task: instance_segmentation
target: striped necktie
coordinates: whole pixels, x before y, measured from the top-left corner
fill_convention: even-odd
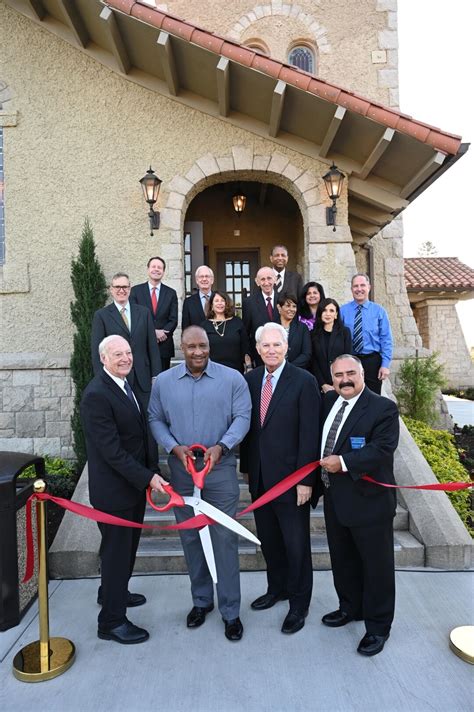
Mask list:
[[[323,457],[326,457],[332,454],[335,444],[337,431],[342,421],[345,409],[349,403],[344,399],[341,405],[335,416],[330,428],[327,436],[323,453]],[[321,468],[321,478],[326,488],[329,488],[329,479],[327,471],[323,468]]]
[[[358,305],[356,312],[354,321],[353,334],[353,352],[356,354],[362,353],[364,345],[363,343],[362,322],[362,305]]]
[[[263,425],[266,415],[272,396],[273,391],[271,379],[272,379],[272,374],[267,374],[264,386],[263,387],[261,395],[260,414],[260,419],[261,425]]]
[[[282,282],[281,273],[278,273],[277,275],[275,287],[277,292],[280,293],[282,289],[283,284]]]

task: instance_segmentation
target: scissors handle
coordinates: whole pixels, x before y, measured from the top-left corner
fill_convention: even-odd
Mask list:
[[[190,472],[194,483],[196,487],[200,490],[202,490],[204,486],[204,482],[205,478],[209,472],[211,465],[211,460],[209,459],[202,470],[198,472],[195,468],[194,461],[191,457],[187,457],[187,462],[188,468]],[[189,449],[193,450],[200,450],[206,452],[207,448],[200,444],[192,444]]]
[[[170,497],[169,501],[164,505],[160,507],[156,505],[153,501],[152,496],[152,488],[148,486],[146,493],[147,500],[151,507],[157,511],[161,512],[165,512],[174,507],[186,506],[182,496],[173,489],[171,485],[167,485],[163,485],[163,488]]]

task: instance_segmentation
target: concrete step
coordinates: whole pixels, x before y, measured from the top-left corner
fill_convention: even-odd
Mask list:
[[[175,519],[172,511],[159,513],[148,505],[145,514],[145,524],[165,526],[175,524]],[[322,503],[319,503],[316,509],[311,509],[310,518],[310,529],[311,533],[325,533],[325,523]],[[394,522],[394,531],[402,531],[408,529],[408,514],[407,510],[398,505]],[[143,530],[142,537],[162,538],[178,536],[175,530],[168,531],[158,530]],[[252,512],[239,517],[238,521],[251,532],[256,533],[255,519]],[[248,503],[240,501],[239,512],[246,507]]]
[[[170,572],[181,573],[187,571],[186,564],[179,537],[142,537],[140,542],[135,569],[135,573],[161,573]],[[406,531],[396,531],[394,538],[395,563],[397,567],[424,567],[424,546],[414,537]],[[266,570],[265,563],[260,548],[247,541],[239,539],[239,551],[240,567],[242,571]],[[324,533],[316,533],[311,536],[313,570],[326,570],[331,568],[327,539]]]

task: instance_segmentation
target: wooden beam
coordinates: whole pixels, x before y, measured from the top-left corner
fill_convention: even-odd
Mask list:
[[[349,200],[348,209],[349,215],[359,218],[376,226],[381,227],[385,225],[393,219],[393,215],[389,212],[385,212],[365,203],[353,199]]]
[[[340,127],[342,121],[346,112],[345,108],[341,106],[338,106],[329,125],[327,129],[326,134],[319,150],[319,156],[326,157],[329,150]]]
[[[217,67],[217,88],[218,100],[219,114],[225,117],[229,115],[230,109],[230,62],[228,58],[220,57]]]
[[[106,28],[111,50],[117,62],[119,68],[122,73],[127,74],[131,67],[130,59],[122,38],[120,30],[115,16],[112,10],[107,6],[102,9],[100,15],[100,19],[104,21]]]
[[[179,84],[177,72],[170,36],[167,32],[161,31],[159,34],[157,42],[164,76],[170,94],[177,97],[179,89]]]
[[[394,128],[387,128],[382,136],[378,141],[366,160],[361,170],[357,175],[360,178],[364,180],[372,170],[380,158],[387,149],[395,134]]]
[[[369,238],[378,232],[381,229],[355,217],[348,220],[351,231]]]
[[[397,211],[401,211],[409,205],[409,201],[401,197],[397,194],[393,193],[374,184],[367,180],[364,181],[351,175],[348,182],[348,186],[349,194],[380,209],[391,213]]]
[[[40,21],[43,20],[47,13],[45,8],[40,0],[27,0],[28,5],[31,10]]]
[[[63,12],[67,25],[71,30],[75,37],[77,42],[84,48],[88,45],[90,38],[81,15],[77,8],[74,0],[58,0],[58,4]]]
[[[402,189],[400,195],[404,198],[408,197],[433,173],[442,165],[446,157],[444,153],[438,151],[433,155]]]
[[[286,88],[286,83],[280,80],[277,83],[273,92],[272,101],[269,124],[269,135],[275,138],[278,134],[280,129],[281,119],[284,103]]]

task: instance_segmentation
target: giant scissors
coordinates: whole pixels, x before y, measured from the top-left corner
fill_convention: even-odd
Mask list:
[[[258,545],[261,543],[256,536],[231,517],[204,500],[200,497],[204,484],[205,479],[211,467],[211,463],[209,459],[202,470],[197,471],[192,457],[188,456],[187,461],[188,469],[193,480],[194,486],[193,496],[183,496],[176,492],[171,485],[163,485],[163,489],[169,496],[169,501],[162,506],[158,506],[153,502],[151,487],[147,491],[147,499],[150,505],[157,511],[164,512],[174,507],[192,506],[195,514],[203,514],[241,536]],[[217,583],[217,573],[209,526],[205,526],[198,530],[204,554],[209,571],[214,583]],[[190,445],[191,450],[200,450],[205,452],[207,448],[199,444]]]

